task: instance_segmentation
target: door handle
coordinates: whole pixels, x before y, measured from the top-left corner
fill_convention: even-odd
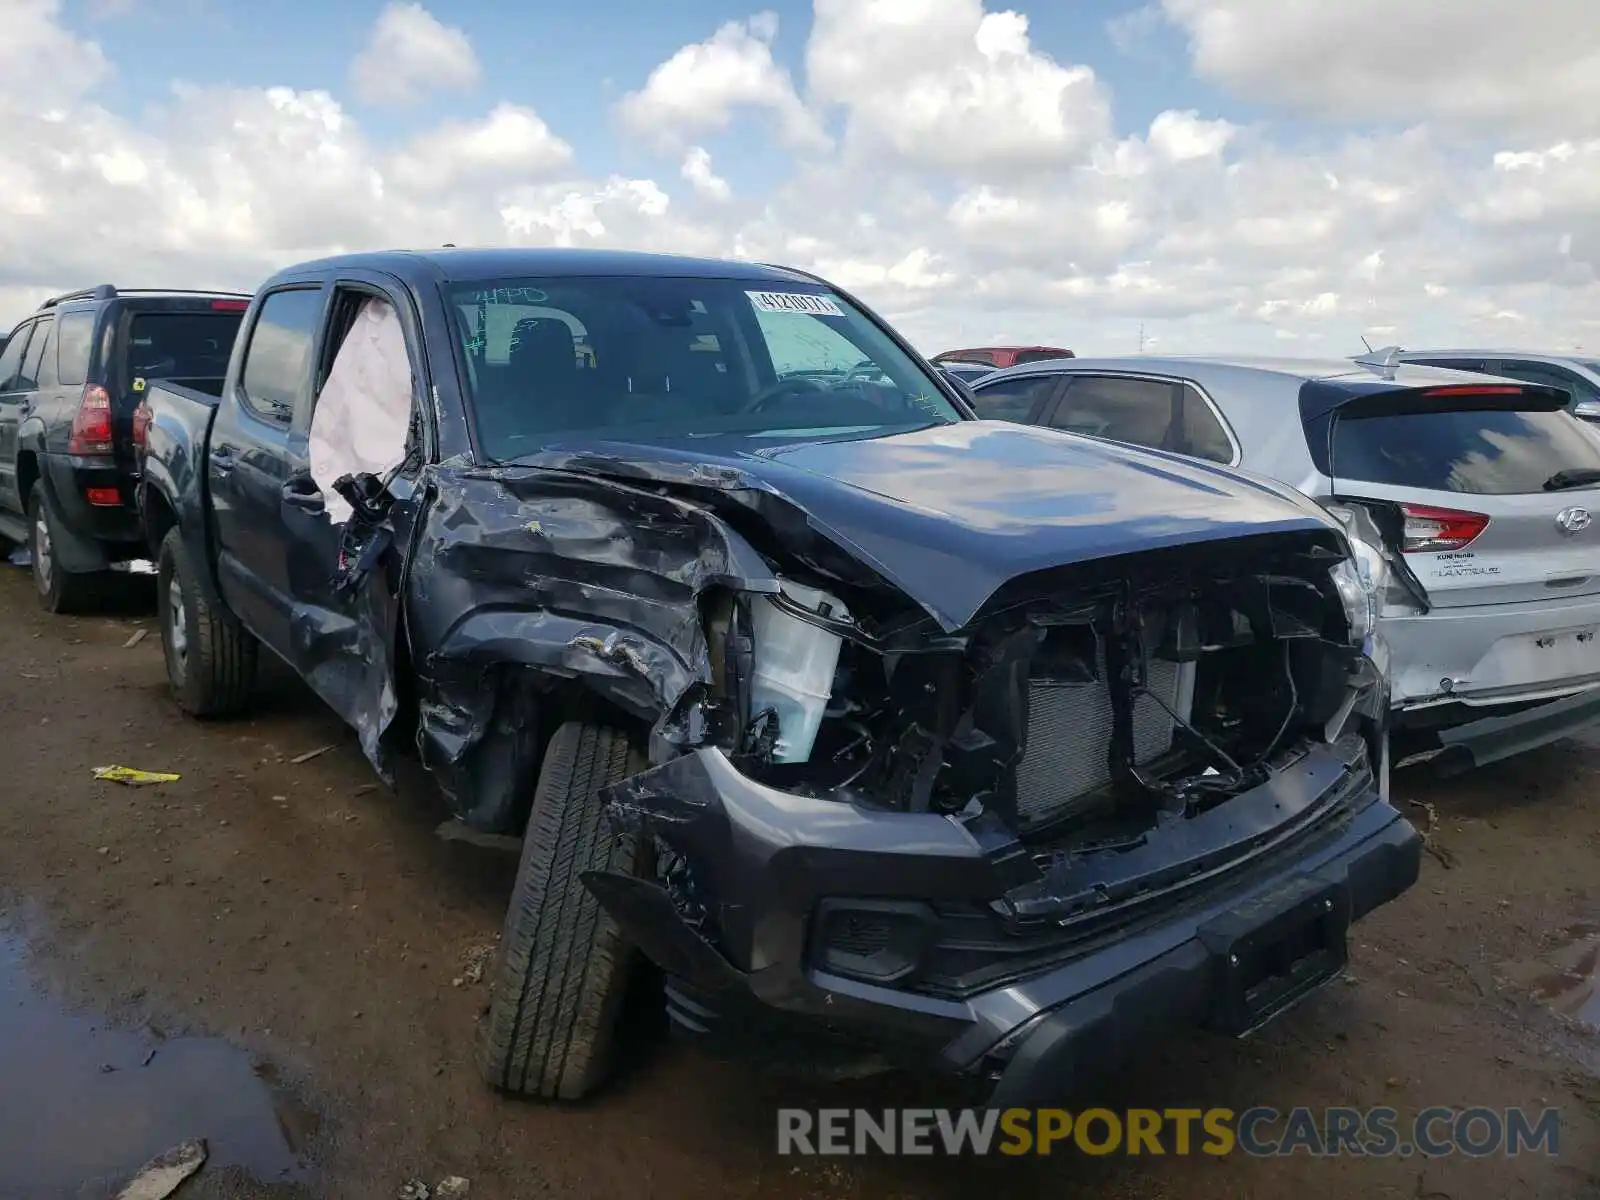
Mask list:
[[[232,470],[236,464],[235,456],[231,447],[224,446],[213,449],[210,453],[209,457],[211,465],[221,474],[226,474]]]
[[[284,504],[309,512],[320,512],[324,510],[324,495],[312,480],[307,477],[290,481],[284,484],[281,490],[281,496]]]

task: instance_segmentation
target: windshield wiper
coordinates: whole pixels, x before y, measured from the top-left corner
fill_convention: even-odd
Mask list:
[[[1575,469],[1562,470],[1549,477],[1543,484],[1543,489],[1547,491],[1558,491],[1591,486],[1600,483],[1600,468]]]

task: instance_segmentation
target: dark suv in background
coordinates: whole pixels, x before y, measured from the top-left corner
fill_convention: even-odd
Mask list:
[[[81,609],[105,592],[113,567],[146,556],[135,506],[134,411],[149,379],[171,380],[214,394],[220,393],[232,346],[249,298],[235,293],[124,289],[105,284],[50,298],[10,334],[0,352],[0,537],[28,544],[40,603],[51,612]]]

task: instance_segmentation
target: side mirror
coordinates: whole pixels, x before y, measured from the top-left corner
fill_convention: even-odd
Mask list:
[[[1573,414],[1582,419],[1592,421],[1600,421],[1600,400],[1585,400],[1576,404],[1572,410]]]

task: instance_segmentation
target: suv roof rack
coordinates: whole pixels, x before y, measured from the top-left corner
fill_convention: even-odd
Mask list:
[[[80,289],[48,298],[40,305],[41,309],[52,308],[66,301],[81,299],[89,299],[100,300],[113,298],[118,294],[116,288],[110,284],[102,284],[90,288]]]
[[[251,299],[252,293],[231,291],[222,289],[144,288],[118,288],[107,282],[90,288],[80,289],[48,298],[40,306],[41,310],[51,308],[68,301],[82,299],[91,299],[96,301],[113,299],[123,294],[160,294],[224,296]]]

